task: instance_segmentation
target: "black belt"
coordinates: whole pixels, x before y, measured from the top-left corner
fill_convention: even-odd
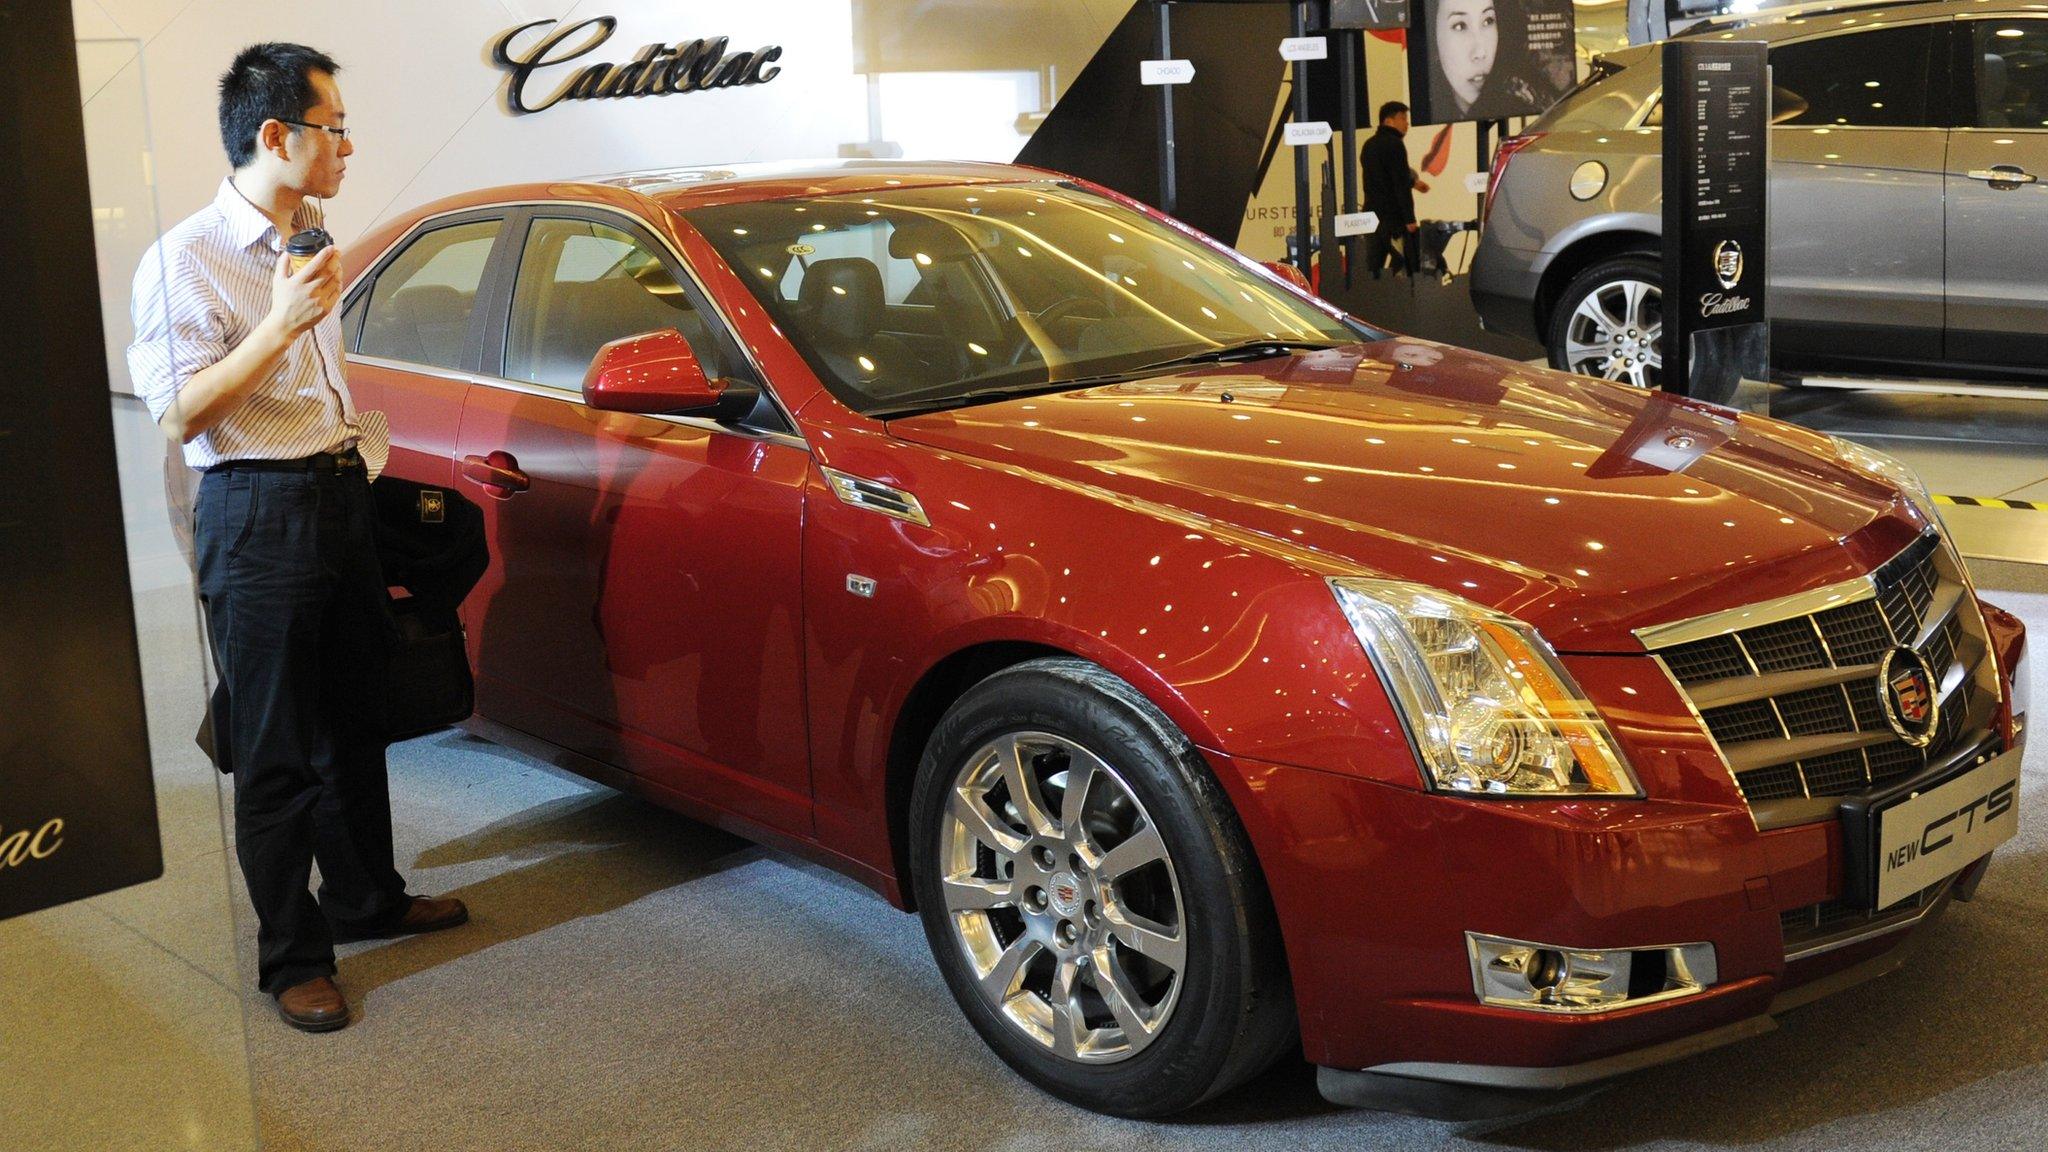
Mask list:
[[[232,470],[272,472],[297,472],[338,473],[363,467],[363,460],[355,448],[348,448],[336,453],[318,453],[298,459],[236,459],[223,461],[205,469],[208,474]]]

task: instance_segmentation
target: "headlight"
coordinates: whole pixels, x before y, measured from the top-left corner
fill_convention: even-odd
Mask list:
[[[1364,578],[1331,578],[1329,582],[1340,606],[1393,697],[1435,788],[1462,793],[1525,796],[1642,795],[1603,721],[1538,633],[1519,620],[1424,586]]]
[[[1890,455],[1843,438],[1830,436],[1839,461],[1891,483],[1903,490],[1910,502],[1929,524],[1941,526],[1946,537],[1946,531],[1930,492],[1910,466]]]

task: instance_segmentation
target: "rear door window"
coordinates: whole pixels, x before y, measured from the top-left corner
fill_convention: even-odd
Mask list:
[[[1974,39],[1972,57],[1976,97],[1971,126],[1995,129],[2048,129],[2048,19],[1998,19],[1968,21]]]
[[[1930,61],[1938,24],[1923,24],[1853,32],[1779,46],[1770,51],[1774,90],[1773,123],[1779,125],[1846,126],[1911,128],[1937,126],[1941,121],[1939,101],[1930,97]]]
[[[450,225],[421,234],[379,272],[369,297],[357,348],[358,354],[453,370],[468,370],[467,343],[478,292],[502,221],[493,219]]]

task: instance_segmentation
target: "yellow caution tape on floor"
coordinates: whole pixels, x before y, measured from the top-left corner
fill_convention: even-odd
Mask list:
[[[2048,511],[2048,503],[2009,499],[1986,497],[1956,496],[1935,494],[1933,498],[1937,504],[1977,507],[1999,508],[2017,510]]]

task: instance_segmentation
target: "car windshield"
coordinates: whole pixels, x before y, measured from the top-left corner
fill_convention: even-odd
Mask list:
[[[935,187],[725,205],[688,210],[686,217],[744,277],[779,326],[835,395],[858,412],[884,417],[1169,370],[1176,361],[1249,358],[1373,338],[1379,335],[1327,312],[1239,260],[1142,213],[1062,182]]]

